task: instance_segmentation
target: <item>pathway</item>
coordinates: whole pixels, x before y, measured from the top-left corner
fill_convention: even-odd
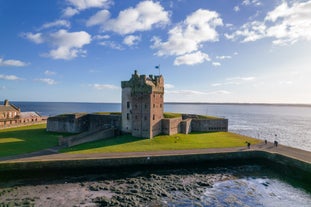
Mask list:
[[[10,157],[0,158],[0,163],[9,162],[23,162],[42,161],[65,160],[74,160],[97,159],[122,158],[131,157],[149,157],[156,156],[179,155],[204,154],[221,153],[243,151],[247,151],[258,150],[265,151],[271,153],[275,153],[300,160],[311,164],[311,152],[285,146],[279,144],[278,147],[274,147],[273,143],[269,143],[267,144],[261,143],[256,145],[252,145],[250,149],[247,149],[247,147],[225,148],[217,148],[201,149],[185,150],[163,151],[134,152],[110,153],[104,153],[82,154],[72,154],[58,153],[59,147],[51,148],[37,152],[32,153],[23,155],[14,156]]]

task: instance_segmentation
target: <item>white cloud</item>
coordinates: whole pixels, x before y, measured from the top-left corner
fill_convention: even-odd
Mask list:
[[[110,17],[110,12],[107,10],[102,10],[98,12],[89,19],[86,23],[87,26],[90,26],[99,25],[106,22]]]
[[[240,11],[240,10],[239,6],[236,6],[232,9],[236,12]]]
[[[85,10],[91,8],[108,8],[112,3],[112,1],[110,0],[67,0],[67,1],[70,6],[65,9],[63,13],[63,15],[69,17],[79,13],[80,11]]]
[[[92,38],[95,40],[100,40],[104,39],[108,39],[111,37],[108,35],[97,35]]]
[[[42,33],[35,33],[37,34],[29,33],[26,33],[22,34],[23,37],[37,44],[40,44],[44,42],[44,37],[43,39]]]
[[[54,80],[49,78],[42,78],[40,79],[35,79],[35,80],[45,83],[49,85],[54,85],[58,83]]]
[[[170,94],[174,94],[189,95],[207,95],[208,93],[200,91],[194,90],[169,90],[165,91],[165,93]]]
[[[196,52],[190,53],[180,56],[177,57],[174,62],[174,65],[184,65],[182,64],[189,65],[193,65],[197,64],[202,63],[205,61],[210,61],[209,55],[200,51],[198,51]]]
[[[63,12],[63,14],[65,17],[69,17],[74,16],[74,15],[79,13],[79,10],[77,9],[75,9],[71,7],[67,7]]]
[[[91,17],[88,22],[90,26],[96,24],[101,25],[104,31],[112,31],[124,35],[133,33],[139,31],[146,31],[151,29],[155,26],[161,26],[167,24],[169,21],[169,13],[161,6],[159,2],[155,2],[147,0],[148,1],[143,1],[137,4],[135,8],[131,7],[120,12],[116,19],[107,19],[108,12],[98,13]]]
[[[40,29],[45,29],[53,27],[63,27],[70,28],[71,25],[69,21],[63,20],[56,20],[58,21],[50,22],[46,23],[42,25]]]
[[[123,43],[129,46],[131,46],[136,44],[142,39],[140,38],[142,37],[133,35],[129,35],[125,37],[123,41]]]
[[[165,85],[164,83],[164,88],[167,89],[171,89],[175,87],[174,85],[166,83]]]
[[[107,7],[111,4],[111,0],[67,0],[67,2],[76,8],[80,10],[83,10],[91,8],[100,8]]]
[[[28,64],[22,61],[18,60],[11,59],[5,60],[1,58],[0,59],[0,67],[3,66],[9,66],[22,67],[28,65]]]
[[[292,44],[298,41],[311,41],[311,0],[304,2],[294,2],[290,4],[284,1],[273,10],[267,13],[266,18],[262,21],[257,21],[249,22],[243,25],[240,30],[237,31],[232,34],[224,34],[229,39],[236,39],[241,38],[243,42],[247,42],[254,41],[265,38],[273,38],[273,44],[282,45]]]
[[[244,81],[251,81],[255,79],[255,77],[250,76],[248,77],[235,77],[227,78],[227,80],[231,80]]]
[[[242,5],[248,6],[249,5],[253,5],[258,6],[262,5],[261,1],[259,0],[243,0]]]
[[[0,79],[7,80],[15,81],[16,80],[22,80],[22,79],[14,75],[6,75],[0,74]]]
[[[89,84],[89,86],[95,89],[100,90],[110,89],[111,90],[120,89],[120,87],[114,85],[108,84]]]
[[[44,55],[55,59],[63,59],[67,60],[75,58],[79,56],[83,56],[86,52],[85,50],[81,50],[83,46],[89,44],[91,41],[91,37],[88,33],[84,31],[74,32],[69,32],[66,30],[62,29],[58,31],[53,33],[43,35],[42,33],[32,34],[33,33],[28,33],[24,34],[24,38],[25,37],[31,41],[34,42],[38,44],[46,42],[50,43],[55,49],[52,49],[49,53]]]
[[[216,59],[224,60],[225,59],[231,59],[233,57],[231,56],[216,56]]]
[[[212,62],[212,65],[216,67],[222,66],[221,65],[221,63],[219,62]]]
[[[250,76],[248,77],[236,77],[226,78],[226,81],[221,83],[216,83],[210,85],[217,87],[215,86],[235,85],[240,85],[244,83],[252,81],[256,79],[255,77]]]
[[[52,71],[47,70],[43,73],[46,75],[51,76],[51,75],[55,75],[56,73]]]
[[[194,95],[207,95],[224,94],[230,94],[230,92],[225,90],[209,91],[208,92],[193,90],[167,90],[166,93],[169,94],[177,94],[185,96]]]
[[[196,51],[202,46],[202,43],[209,41],[213,42],[218,40],[218,34],[216,30],[216,26],[223,26],[222,20],[217,12],[201,9],[199,9],[187,17],[184,21],[180,23],[169,31],[169,36],[168,41],[164,42],[160,39],[158,37],[154,37],[152,40],[154,43],[152,47],[159,50],[155,54],[159,56],[168,55],[182,55]]]
[[[123,46],[113,41],[104,41],[99,43],[99,44],[103,46],[108,47],[112,49],[119,50],[124,50],[124,48],[122,47]]]
[[[51,34],[50,34],[45,37],[47,42],[49,42],[53,47],[57,48],[52,50],[46,55],[54,59],[63,59],[67,60],[75,58],[79,56],[83,56],[86,52],[86,51],[82,49],[83,46],[89,44],[91,41],[91,37],[88,33],[84,31],[76,32],[66,32],[68,31],[63,29]]]

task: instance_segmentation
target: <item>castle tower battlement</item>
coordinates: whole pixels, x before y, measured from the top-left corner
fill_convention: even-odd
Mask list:
[[[135,71],[130,80],[121,82],[122,90],[122,131],[130,133],[134,136],[141,137],[146,137],[151,138],[156,135],[160,134],[162,130],[161,125],[161,121],[163,117],[163,106],[164,84],[164,80],[162,75],[158,76],[149,75],[148,77],[145,75],[139,75],[136,70]]]

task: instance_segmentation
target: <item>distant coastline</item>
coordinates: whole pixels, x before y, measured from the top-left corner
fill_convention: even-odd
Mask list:
[[[311,107],[311,102],[310,104],[304,103],[306,104],[300,103],[249,103],[245,102],[241,103],[237,102],[164,102],[164,104],[192,104],[211,105],[245,105],[264,106],[288,106],[307,107]],[[74,103],[93,104],[98,104],[102,103],[107,104],[121,104],[121,102],[82,102],[76,101],[78,102],[72,101],[10,101],[13,103]]]
[[[246,105],[263,106],[290,106],[307,107],[311,107],[311,104],[303,104],[285,103],[233,103],[235,102],[231,103],[223,102],[225,103],[219,102],[220,103],[216,102],[165,102],[165,104],[194,104],[211,105]]]

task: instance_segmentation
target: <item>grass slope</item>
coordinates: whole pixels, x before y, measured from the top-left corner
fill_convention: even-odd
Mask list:
[[[37,125],[14,128],[0,130],[0,157],[8,156],[27,153],[37,151],[58,145],[58,136],[61,134],[46,132],[46,124],[41,124]]]
[[[184,134],[180,134],[169,136],[165,135],[156,137],[152,139],[145,139],[133,137],[128,135],[126,136],[121,136],[105,140],[88,143],[83,144],[62,150],[62,152],[73,153],[77,154],[90,153],[120,152],[156,151],[165,150],[178,150],[191,149],[214,148],[224,148],[246,146],[245,141],[255,144],[262,141],[255,139],[232,133],[228,132],[214,132],[212,133],[194,133],[186,135]]]

